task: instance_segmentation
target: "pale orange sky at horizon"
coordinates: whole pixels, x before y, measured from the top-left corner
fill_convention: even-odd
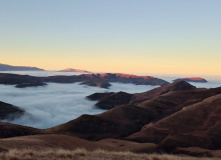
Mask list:
[[[43,58],[39,57],[33,58],[29,57],[23,58],[24,57],[7,59],[8,58],[3,56],[1,62],[2,64],[6,64],[16,66],[29,66],[41,68],[47,70],[52,70],[52,71],[65,69],[66,68],[82,69],[94,72],[102,72],[121,73],[144,74],[151,74],[158,75],[156,74],[173,75],[196,75],[194,76],[201,75],[219,75],[219,67],[217,64],[220,62],[210,61],[205,59],[204,61],[194,61],[194,60],[186,62],[187,61],[180,59],[178,62],[177,59],[168,59],[164,60],[160,59],[144,59],[140,60],[132,59],[118,59],[112,58],[114,59],[105,60],[105,58],[101,59],[84,59],[80,58],[72,59],[69,58],[61,60],[61,58]]]
[[[162,1],[150,0],[146,1],[140,0],[136,1],[132,0],[116,0],[106,1],[100,0],[68,1],[62,2],[58,0],[36,1],[19,0],[14,2],[6,1],[2,1],[0,7],[0,19],[1,23],[0,28],[0,63],[18,66],[32,66],[49,70],[61,70],[67,68],[81,69],[96,72],[102,72],[144,74],[152,75],[161,74],[207,75],[220,75],[221,63],[221,23],[220,19],[221,15],[221,0],[215,0],[211,1],[203,0],[188,0],[184,1],[172,0]]]

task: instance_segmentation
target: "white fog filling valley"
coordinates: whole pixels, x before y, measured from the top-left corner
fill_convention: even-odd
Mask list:
[[[12,121],[4,121],[7,122],[28,126],[29,126],[41,129],[49,128],[69,121],[75,119],[84,114],[88,114],[93,115],[105,112],[107,110],[102,110],[94,107],[97,101],[91,101],[86,99],[86,96],[98,92],[116,92],[123,91],[129,93],[139,93],[144,92],[158,87],[160,86],[140,85],[136,85],[129,83],[112,83],[110,89],[105,89],[96,87],[92,87],[84,85],[80,85],[79,83],[64,84],[54,83],[48,83],[48,86],[39,87],[19,88],[15,88],[15,85],[0,85],[0,101],[8,103],[24,109],[26,112],[26,114],[19,118]],[[38,76],[68,75],[78,75],[82,73],[70,72],[42,71],[10,71],[12,72],[6,71],[8,72],[0,72],[3,73],[10,73],[27,75]],[[206,83],[191,83],[191,84],[201,88],[213,88],[221,86],[221,77],[217,78],[205,77],[210,82]],[[163,76],[155,76],[170,82],[178,77],[171,76],[167,77]]]
[[[69,121],[75,119],[84,114],[88,114],[93,115],[101,113],[107,111],[93,107],[97,101],[91,101],[86,99],[86,96],[98,92],[117,92],[122,91],[130,93],[135,93],[144,92],[153,89],[159,86],[137,85],[132,84],[112,83],[111,89],[105,89],[96,87],[92,87],[84,85],[80,85],[79,83],[64,84],[54,83],[48,83],[48,86],[39,87],[19,88],[15,88],[14,85],[0,85],[0,101],[1,101],[23,108],[26,112],[26,114],[19,118],[12,121],[3,121],[32,127],[42,129],[49,128]]]

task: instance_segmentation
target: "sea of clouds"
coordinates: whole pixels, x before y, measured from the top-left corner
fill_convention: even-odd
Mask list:
[[[96,87],[92,87],[84,85],[80,85],[79,83],[66,84],[52,83],[48,83],[48,85],[41,87],[19,88],[15,88],[14,85],[0,85],[0,101],[2,101],[19,107],[24,109],[27,113],[23,116],[9,123],[13,123],[42,129],[52,127],[66,122],[74,119],[84,114],[90,114],[92,115],[101,113],[105,111],[94,107],[95,101],[86,100],[86,96],[98,92],[113,92],[124,91],[130,93],[135,93],[144,92],[152,89],[158,86],[147,86],[130,84],[112,83],[111,89],[105,89]],[[58,75],[62,72],[12,72],[10,73],[22,74],[26,74],[36,76]],[[66,72],[61,74],[63,75],[80,74],[78,73],[74,73]]]
[[[130,93],[138,93],[147,91],[155,88],[159,86],[137,85],[132,84],[112,83],[111,89],[105,89],[96,87],[92,87],[84,85],[80,85],[79,83],[66,84],[52,83],[48,83],[48,85],[42,87],[20,88],[15,88],[14,85],[0,85],[0,101],[1,101],[23,108],[27,112],[25,115],[13,121],[5,121],[7,122],[44,129],[48,128],[67,122],[76,118],[84,114],[90,114],[92,115],[101,113],[105,111],[94,107],[95,101],[86,100],[86,96],[98,92],[117,92],[122,91]],[[81,73],[67,72],[39,71],[31,72],[20,72],[9,72],[12,73],[37,76],[67,75],[77,75]],[[198,87],[212,88],[221,86],[221,80],[214,79],[206,83],[190,83]],[[173,77],[157,76],[170,82],[178,77]]]

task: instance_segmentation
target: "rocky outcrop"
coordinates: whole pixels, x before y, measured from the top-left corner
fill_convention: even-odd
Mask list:
[[[21,88],[32,87],[36,87],[43,86],[47,85],[47,83],[41,82],[35,82],[33,83],[22,83],[15,86],[17,88]]]
[[[10,104],[6,103],[0,101],[0,120],[9,119],[11,120],[19,117],[24,114],[25,111],[24,111],[21,109],[17,107]]]
[[[32,67],[22,66],[13,66],[4,64],[0,64],[0,71],[43,71],[45,70],[36,67]]]
[[[189,78],[181,78],[173,80],[174,81],[180,81],[193,82],[204,83],[209,82],[207,80],[200,77],[193,77]]]

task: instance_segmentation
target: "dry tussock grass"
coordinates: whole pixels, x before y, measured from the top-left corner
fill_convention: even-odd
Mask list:
[[[112,152],[106,151],[101,149],[93,151],[87,151],[84,149],[79,148],[79,149],[74,150],[58,149],[50,149],[43,151],[33,150],[29,149],[21,150],[13,149],[8,152],[2,153],[0,153],[0,160],[217,160],[219,159],[211,158],[204,158],[186,157],[164,154],[137,154],[130,152]]]

